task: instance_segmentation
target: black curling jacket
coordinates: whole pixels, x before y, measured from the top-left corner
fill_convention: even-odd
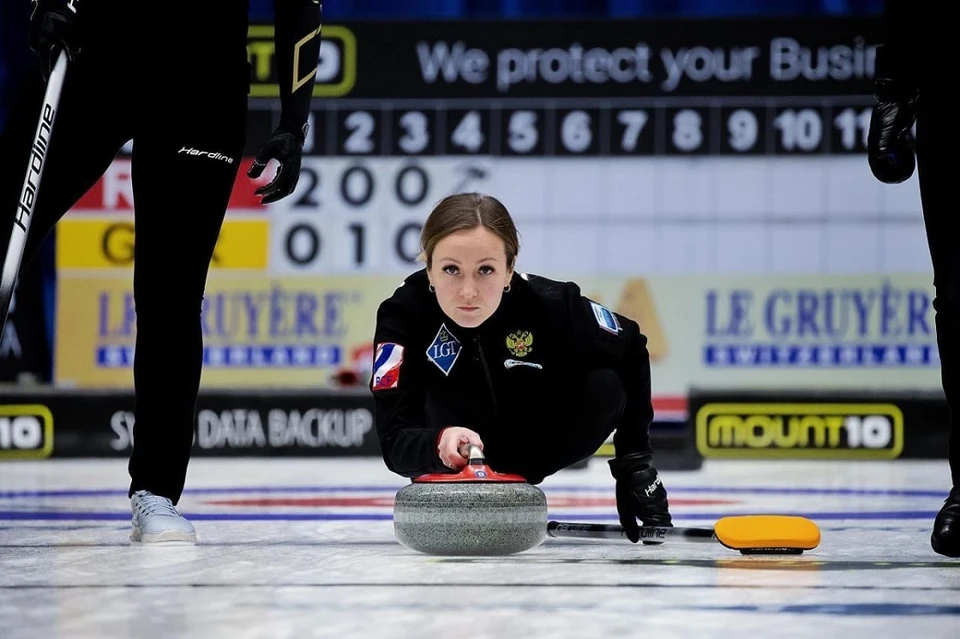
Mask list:
[[[883,16],[884,33],[883,38],[883,52],[877,51],[875,77],[893,78],[907,87],[924,95],[936,94],[942,96],[949,95],[955,83],[947,70],[954,54],[952,41],[948,38],[932,36],[947,17],[950,4],[931,0],[885,0]]]
[[[576,284],[516,272],[497,310],[480,328],[462,329],[442,312],[423,269],[409,276],[378,309],[374,341],[374,371],[369,385],[375,399],[375,422],[384,460],[390,470],[407,478],[426,473],[449,472],[439,459],[437,444],[441,429],[451,426],[469,427],[484,438],[516,438],[523,430],[544,428],[569,414],[579,381],[590,369],[607,368],[618,373],[628,400],[613,440],[618,454],[649,450],[649,426],[653,417],[647,340],[637,323],[584,297]]]
[[[193,99],[192,90],[199,85],[206,88],[243,82],[248,87],[253,69],[248,51],[249,0],[166,0],[162,2],[144,2],[140,0],[85,0],[77,3],[77,24],[81,53],[77,60],[86,59],[85,51],[101,51],[115,69],[104,69],[105,73],[115,73],[122,88],[134,80],[141,79],[146,89],[138,89],[137,95],[155,105],[155,93],[170,96],[176,91],[187,99]],[[272,0],[273,18],[273,55],[270,66],[275,68],[281,109],[279,128],[293,132],[302,132],[309,116],[321,43],[323,15],[321,0]]]

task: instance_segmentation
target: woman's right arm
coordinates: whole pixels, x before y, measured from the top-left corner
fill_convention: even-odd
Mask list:
[[[442,428],[428,426],[426,416],[426,394],[421,363],[410,348],[416,341],[415,331],[416,321],[395,296],[381,303],[378,312],[374,339],[375,353],[370,387],[374,397],[375,421],[383,459],[389,470],[404,477],[415,477],[423,474],[451,471],[441,462],[438,452],[438,439]]]

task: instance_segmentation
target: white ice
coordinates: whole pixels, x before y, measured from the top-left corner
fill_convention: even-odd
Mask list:
[[[677,526],[710,526],[719,516],[748,513],[800,514],[811,517],[822,528],[821,546],[800,556],[747,557],[718,545],[636,546],[628,542],[549,539],[527,553],[497,558],[437,558],[413,552],[396,543],[390,519],[392,496],[407,481],[388,472],[379,459],[200,459],[193,459],[180,509],[198,528],[198,545],[144,546],[129,542],[126,460],[55,460],[0,463],[0,638],[44,638],[228,639],[331,637],[346,639],[453,637],[458,639],[560,637],[656,638],[685,637],[923,638],[956,637],[960,631],[960,562],[934,554],[929,543],[932,520],[949,487],[947,464],[940,461],[845,462],[707,462],[701,471],[662,472]],[[587,470],[566,470],[543,483],[553,518],[568,521],[616,521],[611,480],[604,459],[594,459]]]

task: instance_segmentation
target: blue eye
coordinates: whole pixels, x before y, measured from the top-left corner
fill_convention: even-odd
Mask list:
[[[480,267],[480,270],[481,274],[487,275],[491,274],[495,272],[495,270],[492,266],[486,265]]]
[[[448,265],[442,268],[443,272],[452,275],[456,275],[458,271],[458,268],[454,265]]]

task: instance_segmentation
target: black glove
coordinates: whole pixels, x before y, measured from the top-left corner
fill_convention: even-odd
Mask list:
[[[892,72],[893,63],[889,58],[889,50],[884,46],[878,47],[876,60],[875,105],[872,112],[867,141],[868,163],[873,174],[880,181],[889,184],[897,184],[909,179],[915,170],[915,147],[911,129],[915,121],[918,96],[916,89]]]
[[[293,192],[298,182],[300,173],[302,157],[302,150],[308,126],[304,124],[302,131],[298,132],[277,128],[255,159],[247,174],[252,178],[258,178],[261,174],[270,160],[277,160],[280,165],[274,178],[269,184],[259,187],[254,193],[263,196],[261,202],[265,204],[280,200]]]
[[[668,510],[667,493],[656,470],[652,465],[652,455],[648,453],[631,453],[611,459],[609,463],[612,474],[616,480],[616,501],[620,523],[631,542],[638,543],[640,535],[638,519],[646,526],[673,527],[672,520]],[[658,544],[663,542],[644,542],[644,544]]]
[[[61,49],[65,50],[69,60],[74,61],[80,52],[77,22],[77,11],[82,0],[31,0],[32,8],[29,31],[30,47],[40,59],[44,80],[48,79]]]

